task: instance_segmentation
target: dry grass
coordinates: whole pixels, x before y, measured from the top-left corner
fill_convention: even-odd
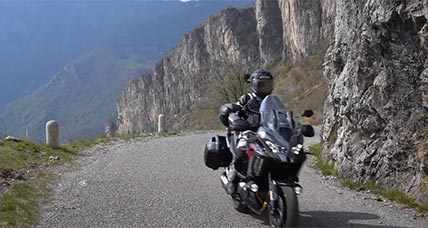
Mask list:
[[[223,127],[218,118],[218,113],[220,106],[226,103],[235,103],[243,95],[249,92],[249,85],[244,78],[244,71],[238,68],[230,68],[223,78],[213,80],[208,84],[210,85],[207,90],[207,97],[201,102],[194,105],[189,116],[189,122],[186,128],[196,130],[203,130],[222,129]]]
[[[297,113],[301,113],[308,108],[314,110],[315,115],[311,121],[316,124],[321,122],[322,111],[328,88],[327,84],[322,75],[322,57],[317,55],[318,56],[312,56],[307,58],[300,63],[295,65],[279,65],[273,66],[271,70],[275,76],[275,81],[276,83],[274,93],[279,96],[288,105],[289,109]]]
[[[322,60],[321,55],[315,55],[307,58],[300,63],[295,65],[286,65],[278,63],[268,67],[273,73],[275,80],[275,85],[274,94],[279,96],[287,105],[289,109],[298,114],[302,113],[305,109],[311,109],[315,111],[315,117],[306,120],[310,124],[317,125],[321,123],[322,110],[327,91],[327,84],[322,76]],[[249,84],[242,79],[245,72],[239,69],[231,68],[222,79],[218,79],[213,81],[207,91],[207,99],[203,102],[194,105],[189,115],[190,123],[186,127],[192,129],[218,129],[222,127],[217,117],[219,107],[225,103],[236,102],[241,95],[246,94],[249,90]]]

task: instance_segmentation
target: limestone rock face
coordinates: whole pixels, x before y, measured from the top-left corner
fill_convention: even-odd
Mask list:
[[[257,29],[259,36],[260,57],[263,64],[268,64],[276,60],[280,60],[282,57],[282,53],[284,49],[283,42],[283,38],[284,34],[283,29],[283,23],[282,18],[281,11],[279,7],[279,3],[277,0],[263,1],[258,0],[256,4]]]
[[[256,3],[257,26],[259,35],[260,52],[262,63],[267,64],[274,62],[276,60],[281,60],[293,63],[297,62],[303,58],[311,55],[321,53],[332,39],[334,34],[334,22],[336,10],[336,0],[258,0]]]
[[[360,180],[374,180],[384,186],[397,188],[414,195],[422,202],[428,202],[427,192],[428,156],[428,124],[427,93],[428,51],[425,41],[427,22],[427,0],[397,1],[386,0],[374,1],[366,0],[358,1],[336,0],[336,10],[334,44],[330,47],[326,56],[324,74],[329,81],[329,93],[325,104],[322,135],[325,158],[334,160],[341,175]]]
[[[322,23],[321,30],[321,42],[323,42],[323,46],[325,47],[329,45],[329,42],[334,41],[334,27],[336,12],[336,0],[321,0],[321,25]]]
[[[284,42],[288,48],[284,50],[284,56],[291,58],[293,62],[297,61],[308,55],[315,53],[318,49],[321,36],[321,30],[322,22],[321,18],[322,12],[320,0],[280,0],[280,6],[282,14],[284,37]]]

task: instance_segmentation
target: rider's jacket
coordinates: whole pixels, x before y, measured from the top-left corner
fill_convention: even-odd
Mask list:
[[[231,103],[223,105],[220,109],[219,118],[224,125],[228,127],[230,122],[229,115],[233,113],[237,113],[239,117],[239,121],[246,120],[246,125],[243,130],[255,130],[259,127],[260,121],[260,116],[259,109],[262,101],[264,97],[260,97],[253,93],[249,93],[240,97],[237,103]]]

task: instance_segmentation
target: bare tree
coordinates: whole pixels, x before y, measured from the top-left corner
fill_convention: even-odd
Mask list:
[[[249,85],[245,79],[245,75],[244,71],[238,68],[230,68],[226,73],[223,78],[214,80],[213,82],[213,86],[210,88],[209,95],[211,99],[215,99],[215,104],[220,104],[236,102],[240,97],[249,91]]]

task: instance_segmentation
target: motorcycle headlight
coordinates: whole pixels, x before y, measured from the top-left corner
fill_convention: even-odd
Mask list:
[[[283,147],[271,142],[271,141],[266,140],[266,143],[272,152],[273,153],[278,157],[276,158],[281,160],[281,161],[285,162],[289,161],[287,154],[287,149],[284,147]]]
[[[291,148],[291,150],[294,154],[298,155],[302,152],[303,148],[303,145],[299,144],[296,146]]]

